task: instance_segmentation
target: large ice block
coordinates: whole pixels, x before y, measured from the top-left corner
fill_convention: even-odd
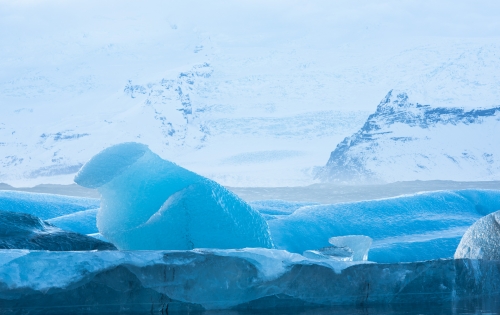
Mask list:
[[[456,259],[463,258],[475,259],[494,260],[500,260],[500,211],[497,211],[486,216],[480,219],[476,222],[466,231],[457,248],[454,256]]]
[[[268,226],[263,217],[237,196],[215,182],[185,169],[171,162],[164,160],[149,150],[147,146],[137,143],[122,143],[103,150],[84,165],[75,178],[75,182],[83,187],[97,188],[101,195],[101,207],[97,215],[97,227],[102,235],[121,249],[170,249],[272,247]]]
[[[292,211],[281,211],[275,204],[272,209],[276,215],[269,212],[268,222],[275,247],[297,253],[302,253],[307,250],[315,250],[329,246],[328,238],[355,234],[369,236],[373,241],[368,256],[368,260],[380,262],[397,262],[427,260],[452,257],[465,231],[477,220],[487,214],[500,209],[500,190],[459,190],[430,192],[385,199],[327,205],[308,205]],[[294,208],[287,204],[286,210]],[[266,207],[264,202],[260,208]]]

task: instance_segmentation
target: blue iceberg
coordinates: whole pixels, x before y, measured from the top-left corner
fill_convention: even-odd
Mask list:
[[[215,182],[185,169],[171,162],[164,160],[149,150],[147,146],[139,143],[122,143],[103,150],[84,165],[75,178],[76,183],[85,187],[98,189],[101,195],[101,207],[97,214],[97,227],[102,235],[121,249],[134,250],[144,250],[210,248],[272,247],[268,225],[260,213],[254,210],[240,198]]]
[[[500,191],[492,190],[463,190],[459,191],[440,191],[376,200],[328,205],[304,206],[287,215],[284,211],[268,220],[275,247],[296,253],[323,248],[330,246],[328,240],[333,237],[355,234],[371,237],[373,241],[367,260],[379,262],[393,262],[418,261],[452,257],[465,231],[477,220],[483,216],[500,209]],[[272,202],[271,207],[277,213],[276,205]],[[265,203],[260,203],[259,208],[265,208]],[[286,210],[291,208],[288,204]]]

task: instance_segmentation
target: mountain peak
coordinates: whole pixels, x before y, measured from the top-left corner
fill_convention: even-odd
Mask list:
[[[352,183],[387,182],[417,180],[429,180],[433,179],[462,181],[496,179],[500,178],[500,149],[494,145],[495,135],[500,134],[500,106],[485,109],[479,108],[467,111],[463,108],[443,107],[435,107],[410,102],[408,93],[391,90],[379,104],[375,113],[371,115],[359,131],[343,140],[331,154],[326,166],[315,175],[323,181],[347,182]]]
[[[405,110],[411,107],[416,107],[416,103],[414,104],[409,102],[409,97],[407,92],[403,91],[394,90],[390,90],[385,97],[379,104],[377,108],[377,112],[387,112],[388,110],[392,111]]]

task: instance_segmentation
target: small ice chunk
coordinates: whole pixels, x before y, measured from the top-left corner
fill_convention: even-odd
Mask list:
[[[149,150],[146,145],[131,142],[115,145],[100,152],[84,165],[74,179],[77,184],[90,188],[97,188],[101,195],[101,206],[97,215],[97,228],[102,235],[121,249],[134,250],[145,250],[209,248],[217,248],[272,247],[268,225],[260,213],[252,209],[249,205],[234,194],[215,182],[163,159]]]
[[[500,211],[498,211],[485,216],[480,219],[471,226],[464,234],[456,250],[454,257],[456,259],[466,258],[471,259],[496,260],[500,260]]]
[[[366,261],[368,257],[368,252],[372,243],[372,239],[370,237],[362,235],[350,235],[346,236],[331,237],[329,240],[329,243],[337,247],[347,247],[353,251],[353,256],[352,261]]]

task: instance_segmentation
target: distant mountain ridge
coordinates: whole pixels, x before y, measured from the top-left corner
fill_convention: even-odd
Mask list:
[[[391,90],[378,106],[376,112],[369,117],[361,129],[351,136],[344,139],[331,154],[326,166],[317,170],[316,177],[324,181],[353,183],[374,182],[389,182],[409,180],[427,180],[431,179],[452,180],[492,180],[500,178],[500,149],[499,145],[500,125],[500,106],[484,109],[475,109],[468,111],[462,108],[443,108],[411,102],[407,93]]]

